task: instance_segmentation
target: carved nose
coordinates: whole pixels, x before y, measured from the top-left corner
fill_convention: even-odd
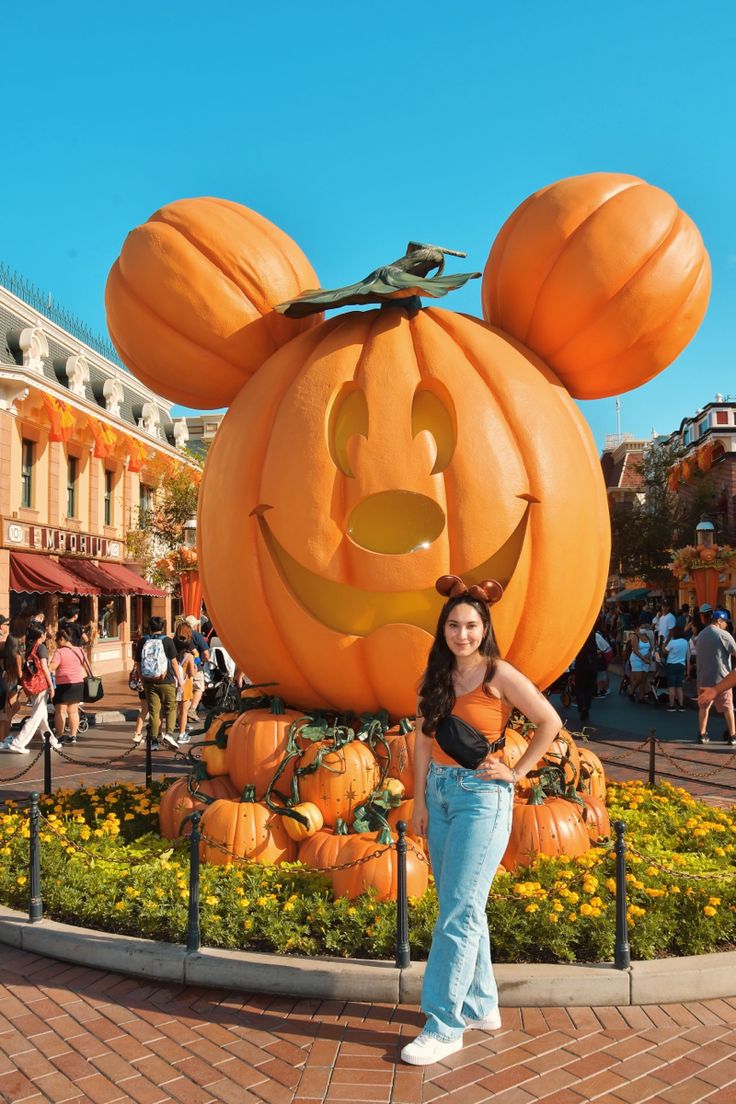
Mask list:
[[[421,494],[408,491],[386,491],[371,495],[363,500],[351,511],[347,525],[347,533],[355,543],[366,550],[384,554],[404,554],[428,547],[440,534],[445,526],[445,514],[439,505],[431,499]]]

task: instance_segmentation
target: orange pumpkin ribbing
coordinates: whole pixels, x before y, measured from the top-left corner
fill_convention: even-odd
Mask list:
[[[130,232],[108,278],[105,295],[109,332],[122,358],[145,384],[172,400],[192,406],[212,408],[230,403],[251,373],[280,346],[319,321],[318,316],[293,323],[272,311],[275,304],[319,283],[306,257],[285,233],[262,216],[239,204],[209,196],[176,201],[160,209],[145,223]]]
[[[691,339],[705,314],[710,290],[710,263],[698,229],[668,194],[635,177],[608,173],[593,173],[559,181],[528,198],[506,222],[492,248],[484,274],[482,297],[484,318],[515,336],[544,358],[577,398],[597,398],[624,392],[644,383],[668,365]]]
[[[302,707],[387,708],[392,716],[410,715],[441,600],[432,587],[440,573],[468,575],[521,531],[520,550],[503,553],[509,578],[503,600],[494,608],[494,623],[502,654],[540,685],[546,685],[565,668],[585,637],[604,590],[608,562],[606,498],[594,441],[575,404],[542,362],[478,320],[429,307],[410,319],[403,310],[356,312],[331,319],[278,351],[245,387],[225,417],[208,458],[199,507],[200,558],[206,603],[230,652],[255,681],[277,678],[284,697]],[[384,491],[407,492],[407,510],[417,501],[433,503],[446,517],[442,531],[414,551],[387,554],[359,546],[346,531],[353,509]],[[329,438],[331,413],[346,384],[362,390],[368,415],[367,429],[355,418],[343,452],[352,475],[340,471]],[[412,418],[417,390],[430,390],[438,420],[447,401],[452,407],[439,425]],[[564,642],[533,627],[563,605],[568,615]],[[343,590],[321,607],[323,583],[345,587],[351,598],[343,601]],[[401,606],[396,618],[377,624],[371,620],[394,600]],[[433,472],[442,436],[452,446],[442,471]],[[592,547],[574,521],[603,536]],[[240,508],[223,517],[221,502],[237,501]],[[233,588],[234,563],[245,585]],[[352,613],[352,595],[365,602]],[[353,617],[347,627],[338,625],[340,617]],[[534,622],[524,613],[536,609]]]

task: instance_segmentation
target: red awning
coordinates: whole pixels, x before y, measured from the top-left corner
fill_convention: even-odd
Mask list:
[[[125,564],[107,562],[103,565],[105,574],[111,576],[114,581],[112,585],[118,588],[112,593],[123,593],[149,596],[166,597],[168,592],[155,586],[140,575],[137,571]]]
[[[34,592],[91,595],[100,595],[100,588],[46,556],[31,553],[10,551],[10,590],[18,592]]]
[[[103,595],[134,595],[139,593],[138,589],[130,585],[125,585],[107,570],[108,565],[97,565],[90,561],[79,558],[65,557],[60,559],[60,564],[67,570],[78,575],[89,583],[98,588],[99,593]]]

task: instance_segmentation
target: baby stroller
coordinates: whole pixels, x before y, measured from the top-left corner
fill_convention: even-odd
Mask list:
[[[89,730],[90,724],[89,716],[80,704],[78,710],[79,722],[77,730],[79,734],[85,733]],[[62,736],[68,734],[68,721],[65,721],[64,730],[60,735],[55,733],[55,716],[53,702],[50,702],[48,708],[49,725],[51,729],[56,735]]]
[[[202,704],[207,711],[237,711],[240,697],[239,691],[234,679],[235,671],[235,666],[223,648],[216,646],[210,650],[210,660],[205,672],[206,686],[202,696]]]
[[[646,694],[645,700],[655,706],[663,706],[667,704],[669,699],[665,669],[658,655],[655,655],[654,662],[654,666],[650,674],[649,681],[649,685]]]

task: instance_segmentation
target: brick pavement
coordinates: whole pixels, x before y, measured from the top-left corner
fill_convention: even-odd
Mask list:
[[[0,974],[0,1099],[11,1104],[136,1102],[140,1104],[259,1104],[309,1104],[349,1101],[353,1104],[426,1104],[438,1100],[469,1104],[492,1100],[496,1104],[580,1104],[591,1100],[604,1104],[693,1104],[698,1101],[736,1102],[736,1000],[716,1000],[683,1005],[614,1008],[524,1009],[503,1010],[503,1030],[494,1036],[468,1032],[464,1049],[443,1063],[424,1070],[404,1066],[397,1060],[399,1047],[416,1033],[421,1018],[417,1009],[339,1001],[297,1000],[167,985],[50,961],[25,952],[4,949]]]
[[[693,1104],[701,1099],[736,1104],[736,999],[667,1006],[503,1010],[503,1031],[493,1037],[468,1032],[464,1049],[441,1064],[424,1070],[403,1066],[397,1059],[401,1044],[417,1032],[422,1018],[415,1008],[323,1001],[298,1001],[165,985],[60,963],[4,947],[0,955],[0,1100],[10,1102],[116,1102],[203,1104],[218,1102],[293,1104],[340,1101],[417,1104],[443,1099],[459,1104],[493,1100],[494,1104],[574,1104],[594,1100],[603,1104]],[[730,748],[715,742],[706,748],[680,743],[668,744],[662,775],[716,804],[736,798],[736,773]],[[104,761],[129,746],[132,726],[102,726],[91,730],[68,757],[99,759],[99,771],[54,759],[54,784],[142,779],[143,752],[137,751],[123,763],[107,769]],[[646,753],[637,749],[642,736],[599,725],[590,743],[606,760],[610,777],[646,776]],[[41,762],[23,779],[5,787],[2,779],[22,766],[21,756],[0,758],[0,795],[19,797],[39,785]],[[119,708],[131,700],[123,682],[106,697],[107,706]],[[169,753],[156,758],[156,774],[182,769]]]

